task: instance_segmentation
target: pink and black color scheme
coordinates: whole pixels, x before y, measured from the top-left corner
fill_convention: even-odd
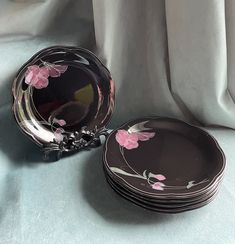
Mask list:
[[[218,192],[218,188],[223,177],[225,165],[225,157],[216,140],[204,130],[175,119],[154,117],[135,119],[127,123],[112,132],[108,137],[105,144],[103,156],[103,165],[107,181],[114,190],[123,197],[136,204],[143,207],[154,211],[168,213],[176,213],[190,210],[201,207],[212,201]]]
[[[15,118],[22,131],[44,150],[46,158],[53,151],[57,152],[59,158],[64,151],[75,151],[100,145],[100,135],[107,135],[107,131],[106,126],[110,119],[114,109],[115,93],[114,82],[108,70],[96,56],[86,49],[74,47],[57,46],[44,49],[33,56],[19,71],[14,81],[13,90],[14,101],[13,108]]]

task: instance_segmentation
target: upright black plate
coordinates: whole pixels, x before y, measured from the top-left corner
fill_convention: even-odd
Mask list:
[[[34,55],[19,71],[14,81],[13,88],[14,102],[13,109],[16,120],[22,131],[28,135],[33,141],[46,150],[69,151],[76,150],[96,142],[101,131],[103,131],[109,120],[113,111],[114,105],[114,83],[108,70],[95,55],[86,49],[73,47],[56,46],[47,48]]]

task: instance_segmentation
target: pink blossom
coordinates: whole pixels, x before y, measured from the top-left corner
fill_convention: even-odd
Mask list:
[[[116,134],[116,139],[120,146],[122,146],[129,150],[135,148],[137,148],[139,146],[138,141],[138,136],[134,133],[129,133],[125,130],[118,130]]]
[[[60,119],[54,118],[53,121],[53,123],[55,123],[61,126],[62,126],[66,125],[66,121],[62,119]]]
[[[111,78],[110,83],[110,103],[109,112],[112,112],[114,108],[115,102],[115,85],[113,80]]]
[[[60,126],[62,126],[66,125],[66,121],[62,119],[61,119],[57,121]]]
[[[153,189],[163,191],[164,189],[165,184],[161,182],[157,182],[151,185],[151,186]]]
[[[155,133],[153,132],[129,132],[125,130],[118,130],[117,134],[116,135],[116,139],[119,144],[127,149],[131,149],[136,148],[139,146],[138,141],[146,141],[155,136]]]
[[[137,135],[138,136],[138,140],[142,141],[146,141],[149,140],[149,139],[154,137],[155,135],[155,133],[153,132],[135,132]]]
[[[152,177],[158,179],[156,180],[162,181],[166,179],[166,177],[164,175],[160,174],[155,174],[157,175],[152,175]]]
[[[46,63],[47,66],[46,66],[49,72],[49,75],[52,77],[58,77],[67,70],[68,66],[67,65],[63,65],[49,64]]]
[[[34,65],[28,66],[27,70],[25,74],[25,83],[34,87],[37,89],[40,89],[45,88],[48,86],[49,82],[48,80],[49,76],[52,77],[58,77],[67,70],[68,66],[66,65],[59,65],[47,63],[45,62],[43,67],[39,67],[38,65]]]
[[[36,89],[40,89],[44,88],[48,86],[48,82],[49,72],[47,68],[45,67],[40,67],[36,65],[33,65],[28,67],[26,72],[25,75],[25,83],[30,85],[36,88]]]
[[[115,85],[113,80],[111,78],[110,83],[110,93],[111,97],[114,97],[115,93]]]
[[[55,140],[56,142],[60,142],[63,141],[64,137],[64,135],[62,133],[65,131],[61,128],[57,128],[55,132],[54,131]]]

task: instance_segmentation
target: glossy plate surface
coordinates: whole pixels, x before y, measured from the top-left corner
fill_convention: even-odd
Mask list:
[[[162,207],[154,205],[150,203],[147,203],[143,201],[135,199],[131,197],[127,194],[121,191],[117,188],[116,188],[112,186],[114,185],[110,184],[111,187],[114,191],[127,200],[128,200],[136,205],[152,211],[163,213],[167,213],[172,214],[179,213],[187,211],[189,211],[200,208],[207,205],[208,204],[215,199],[216,195],[217,195],[218,191],[216,191],[210,196],[202,201],[188,206],[184,206],[173,208]]]
[[[212,195],[219,190],[219,187],[221,183],[221,179],[215,184],[214,184],[212,188],[208,189],[208,191],[201,195],[192,198],[178,199],[161,199],[145,197],[142,195],[140,195],[130,191],[131,190],[126,189],[119,185],[114,181],[112,179],[106,172],[105,174],[106,178],[109,184],[114,188],[118,190],[133,199],[136,200],[142,201],[146,203],[168,208],[172,208],[194,204],[205,200],[207,198]]]
[[[225,163],[225,158],[223,153],[215,139],[203,130],[178,120],[166,118],[145,118],[132,121],[125,124],[113,132],[108,138],[104,149],[103,162],[113,181],[135,193],[143,196],[161,199],[179,199],[195,197],[207,192],[218,180],[223,174]]]
[[[114,83],[108,70],[94,54],[85,49],[73,47],[56,46],[47,48],[34,55],[19,71],[14,81],[13,88],[13,92],[14,100],[13,109],[16,120],[23,132],[27,134],[36,143],[40,146],[44,146],[51,143],[60,144],[67,136],[67,144],[69,144],[68,140],[75,137],[82,129],[91,132],[97,131],[105,127],[110,119],[114,106]],[[82,139],[89,140],[89,133]],[[68,145],[68,150],[72,149],[72,145]]]
[[[116,180],[116,176],[111,173],[108,168],[106,168],[103,164],[104,171],[106,178],[109,178],[112,182],[114,184],[119,188],[120,188],[132,196],[142,199],[152,202],[162,203],[167,204],[184,203],[197,201],[198,199],[203,198],[207,195],[211,193],[213,191],[218,188],[222,181],[225,174],[221,174],[213,184],[208,187],[203,191],[202,191],[198,194],[192,196],[188,195],[185,195],[181,197],[177,196],[175,197],[163,196],[149,195],[145,195],[140,192],[133,191],[131,188],[127,187],[123,184],[121,186],[118,182],[114,181]]]

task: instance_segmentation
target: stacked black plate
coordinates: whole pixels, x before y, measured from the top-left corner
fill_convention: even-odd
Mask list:
[[[103,156],[103,164],[106,177],[109,184],[119,195],[132,202],[147,209],[159,212],[168,213],[177,213],[194,209],[201,207],[212,201],[215,197],[222,180],[225,166],[225,157],[216,140],[205,131],[178,120],[166,118],[142,118],[127,123],[112,132],[106,141]]]

